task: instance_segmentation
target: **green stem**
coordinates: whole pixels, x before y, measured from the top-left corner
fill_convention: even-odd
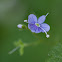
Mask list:
[[[31,43],[24,43],[25,48],[26,47],[31,46],[35,46],[41,43],[41,41],[37,42]]]

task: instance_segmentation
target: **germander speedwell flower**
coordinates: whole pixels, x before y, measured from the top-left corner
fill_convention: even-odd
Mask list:
[[[44,22],[46,18],[46,16],[50,13],[45,14],[47,15],[43,15],[38,18],[38,21],[37,18],[34,14],[30,14],[28,17],[28,23],[26,19],[25,21],[24,19],[24,22],[27,22],[28,24],[28,27],[32,32],[37,33],[43,32],[44,33],[45,32],[47,38],[50,36],[46,33],[50,30],[50,26],[48,24],[44,23]]]

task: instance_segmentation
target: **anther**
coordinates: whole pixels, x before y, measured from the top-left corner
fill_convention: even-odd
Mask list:
[[[27,20],[24,20],[24,22],[27,22]]]

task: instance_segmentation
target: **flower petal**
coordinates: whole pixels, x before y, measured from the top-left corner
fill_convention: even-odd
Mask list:
[[[44,23],[42,25],[41,23],[41,28],[43,28],[47,33],[50,29],[50,26],[48,24]],[[44,32],[43,29],[42,32]]]
[[[42,32],[42,29],[39,27],[38,26],[35,32],[35,33],[39,33]]]
[[[44,22],[46,18],[46,16],[44,15],[40,16],[38,19],[38,23],[40,24]]]
[[[33,32],[35,32],[37,28],[37,26],[33,24],[28,24],[28,28]]]
[[[28,17],[28,23],[34,24],[37,23],[37,18],[34,14],[30,14]]]
[[[28,24],[28,28],[33,32],[38,33],[42,32],[41,28],[36,26],[37,25],[32,24]]]

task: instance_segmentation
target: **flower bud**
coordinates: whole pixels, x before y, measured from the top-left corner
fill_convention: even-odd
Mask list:
[[[22,28],[23,25],[22,24],[18,24],[17,26],[18,28]]]

